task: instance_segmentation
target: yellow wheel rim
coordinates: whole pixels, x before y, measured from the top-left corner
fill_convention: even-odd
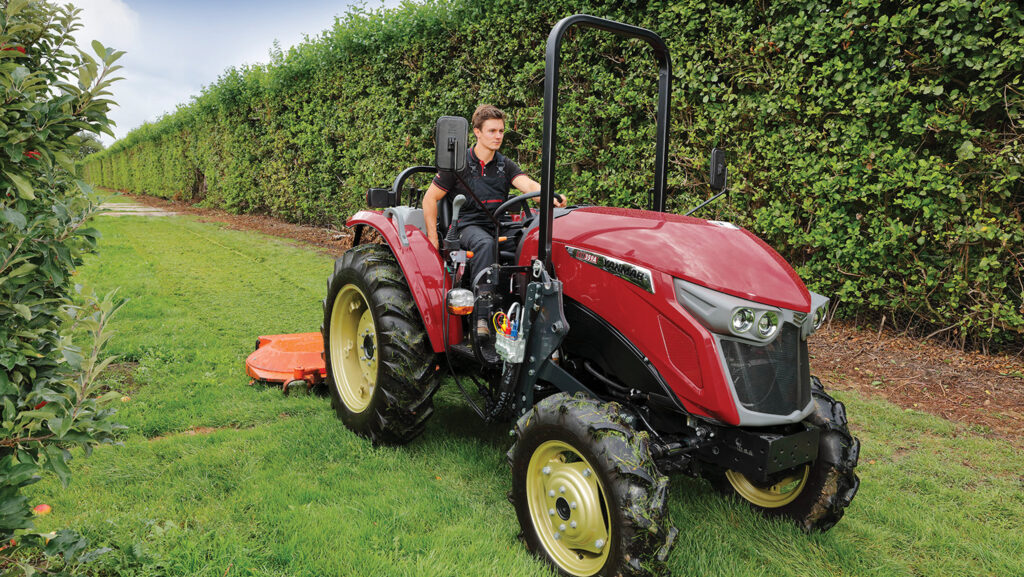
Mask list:
[[[379,354],[375,326],[367,298],[359,288],[351,284],[343,287],[336,296],[331,313],[330,330],[330,351],[332,375],[342,401],[351,412],[361,413],[368,407],[376,386]]]
[[[608,517],[608,505],[603,488],[593,468],[582,455],[567,443],[553,440],[541,444],[532,456],[527,470],[526,495],[531,519],[542,544],[555,563],[569,574],[583,577],[595,574],[604,566],[608,558],[612,533]]]
[[[781,507],[790,503],[798,497],[806,485],[810,470],[810,466],[805,466],[802,471],[797,471],[793,474],[768,487],[753,484],[744,474],[730,470],[726,472],[726,476],[732,486],[740,496],[755,505],[768,509]]]

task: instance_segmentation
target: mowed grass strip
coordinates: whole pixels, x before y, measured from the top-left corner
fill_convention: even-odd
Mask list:
[[[73,527],[99,545],[114,548],[93,569],[98,575],[303,576],[344,575],[550,575],[516,540],[519,528],[506,496],[511,483],[504,455],[509,446],[508,425],[483,425],[446,382],[425,435],[407,447],[375,448],[343,427],[324,398],[282,395],[278,390],[248,386],[243,364],[259,334],[318,331],[326,279],[332,259],[273,237],[232,230],[184,216],[157,218],[100,216],[101,253],[88,259],[77,278],[88,289],[101,293],[116,287],[131,300],[115,320],[111,349],[123,362],[106,378],[132,398],[119,407],[118,420],[128,426],[120,446],[103,446],[87,459],[76,452],[71,487],[64,491],[52,477],[30,488],[34,501],[51,503],[55,512],[38,520],[41,530]],[[680,536],[668,563],[674,575],[1024,575],[1024,454],[1006,441],[986,439],[948,421],[852,394],[842,394],[855,434],[862,439],[860,492],[840,524],[828,533],[808,536],[783,523],[764,520],[739,502],[716,495],[705,482],[674,476],[669,507]]]

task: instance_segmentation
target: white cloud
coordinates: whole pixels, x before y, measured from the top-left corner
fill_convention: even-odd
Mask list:
[[[74,35],[81,49],[90,54],[94,53],[91,44],[96,39],[105,46],[124,51],[130,54],[139,52],[140,46],[141,18],[135,11],[121,0],[74,0],[75,6],[83,10],[78,14],[82,27]],[[128,96],[122,88],[126,81],[119,81],[111,87],[116,102],[123,103],[121,107],[113,107],[109,115],[119,127],[123,124],[140,124],[143,118],[135,105],[124,106],[124,97]],[[101,140],[108,146],[113,140],[107,135],[101,135]],[[118,136],[123,136],[127,132],[119,128],[113,128]],[[117,63],[125,66],[127,56]],[[117,75],[125,77],[125,70],[120,70]]]
[[[110,46],[120,50],[129,50],[136,47],[139,38],[140,22],[139,15],[121,0],[75,0],[75,6],[84,10],[78,15],[83,26],[75,35],[81,46],[89,46],[93,40],[98,40],[106,46]]]
[[[153,122],[199,94],[203,86],[211,85],[228,67],[268,62],[270,49],[276,38],[284,50],[302,41],[304,35],[316,36],[333,25],[334,17],[345,12],[354,0],[292,0],[286,6],[274,0],[70,0],[83,10],[79,16],[84,26],[76,34],[80,47],[91,54],[91,40],[98,40],[106,46],[125,51],[125,56],[117,63],[125,67],[116,74],[125,78],[112,86],[113,98],[118,104],[108,114],[116,123],[115,134],[119,139],[144,122]],[[398,5],[399,0],[385,0],[380,6]],[[114,140],[104,134],[102,141],[108,145]]]

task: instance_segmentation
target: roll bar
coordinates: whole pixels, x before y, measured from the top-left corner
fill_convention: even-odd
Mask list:
[[[575,26],[594,28],[622,36],[644,40],[653,48],[659,65],[658,100],[656,112],[656,149],[654,191],[651,203],[651,210],[664,211],[667,158],[669,112],[671,92],[671,64],[668,49],[662,38],[650,30],[584,14],[577,14],[565,18],[558,22],[549,34],[546,50],[544,93],[544,109],[542,143],[542,166],[541,179],[542,185],[538,258],[551,275],[555,274],[550,264],[553,215],[554,180],[556,161],[558,91],[561,58],[560,53],[562,38],[569,29]]]

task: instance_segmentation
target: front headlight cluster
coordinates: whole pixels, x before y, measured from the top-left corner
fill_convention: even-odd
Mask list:
[[[707,328],[720,335],[738,337],[755,343],[766,344],[772,342],[782,331],[782,323],[789,323],[799,327],[802,338],[806,338],[822,326],[827,316],[829,299],[812,292],[810,310],[806,313],[775,307],[736,297],[679,279],[674,279],[677,301]]]
[[[732,321],[729,328],[732,333],[738,336],[745,337],[753,336],[757,338],[766,340],[772,338],[778,330],[780,325],[780,319],[777,312],[769,310],[761,310],[745,307],[733,310]]]

